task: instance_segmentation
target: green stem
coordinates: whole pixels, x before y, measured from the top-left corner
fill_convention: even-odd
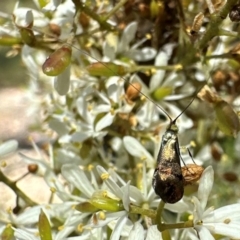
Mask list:
[[[148,217],[152,219],[155,219],[156,218],[156,214],[155,211],[154,211],[150,209],[145,209],[131,204],[130,207],[129,212],[132,213],[143,215]]]
[[[1,170],[0,172],[0,181],[4,183],[9,187],[21,198],[30,206],[34,206],[38,204],[37,203],[33,201],[23,192],[17,187],[17,181],[15,181],[13,182],[8,179],[2,172]]]
[[[182,70],[182,66],[181,64],[177,64],[175,65],[159,66],[155,66],[151,65],[147,66],[148,65],[134,66],[132,67],[130,71],[130,72],[143,71],[155,71],[160,70],[175,71]]]
[[[162,214],[165,204],[163,201],[160,201],[157,209],[156,222],[158,230],[161,232],[171,229],[178,229],[185,228],[189,228],[194,226],[192,220],[181,223],[168,224],[162,223],[162,219],[161,218]],[[168,235],[167,233],[163,233],[166,234],[166,240]]]
[[[163,224],[162,222],[162,224],[158,226],[158,230],[161,232],[171,229],[175,229],[190,228],[194,227],[193,221],[191,220],[189,221],[187,221],[182,223],[168,224]]]
[[[206,60],[211,59],[216,59],[221,58],[219,59],[227,58],[231,58],[234,56],[230,53],[223,53],[225,54],[213,55],[206,56]]]
[[[128,0],[124,0],[120,1],[113,9],[112,7],[112,10],[103,18],[105,22],[106,21],[117,11],[118,11],[118,9],[122,7]]]
[[[113,26],[107,22],[106,23],[105,18],[103,18],[98,14],[96,13],[91,9],[80,1],[76,0],[72,0],[75,5],[76,9],[76,13],[79,10],[83,11],[86,14],[99,23],[100,27],[105,30],[111,31],[113,30]]]
[[[222,22],[227,16],[228,14],[236,3],[239,1],[237,0],[228,0],[224,6],[222,8],[217,14],[212,14],[211,17],[210,22],[204,35],[196,44],[196,49],[202,50],[203,49],[207,46],[210,40],[214,37],[219,35],[219,27]]]
[[[234,37],[238,37],[239,35],[239,33],[237,32],[230,31],[223,29],[219,29],[219,35],[224,36]]]
[[[166,203],[161,200],[159,203],[157,210],[156,221],[157,227],[160,232],[161,232],[160,228],[161,229],[162,222],[161,218],[163,209],[164,209],[165,204]]]

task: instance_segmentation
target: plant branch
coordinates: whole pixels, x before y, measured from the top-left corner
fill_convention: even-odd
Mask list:
[[[89,16],[93,19],[98,22],[101,28],[105,30],[112,31],[114,27],[112,25],[105,21],[105,18],[103,18],[98,14],[96,13],[91,9],[80,1],[78,0],[72,0],[75,5],[76,9],[76,13],[79,10],[83,11],[85,14]]]
[[[0,173],[0,181],[4,183],[13,190],[16,194],[18,196],[24,200],[29,206],[35,206],[38,204],[33,201],[23,192],[17,187],[17,181],[13,181],[15,182],[9,180],[2,172],[1,170]]]
[[[118,12],[118,9],[122,7],[128,0],[124,0],[120,1],[105,17],[104,18],[105,21],[107,21],[107,19],[109,19],[117,10]]]
[[[222,22],[227,16],[228,14],[236,3],[239,1],[237,0],[228,0],[226,3],[218,13],[216,15],[215,13],[211,15],[211,19],[206,31],[204,35],[196,44],[196,49],[201,50],[202,50],[207,46],[209,41],[214,37],[219,35],[219,27]]]

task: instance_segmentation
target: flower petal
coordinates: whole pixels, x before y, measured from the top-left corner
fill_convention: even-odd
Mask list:
[[[19,229],[14,228],[14,236],[19,240],[39,240],[39,237],[36,237],[35,233],[34,232],[33,230],[31,235],[29,232],[29,231],[21,229],[17,228]],[[37,230],[34,231],[37,232]]]
[[[223,223],[218,223],[214,224],[214,229],[216,230],[213,232],[221,235],[227,236],[234,239],[239,239],[240,235],[240,224],[239,222],[237,223],[231,223],[227,224]]]
[[[91,198],[92,194],[94,193],[94,189],[85,174],[83,170],[80,169],[77,165],[71,164],[64,164],[61,170],[62,172],[62,174],[67,181],[71,183],[78,189],[82,192],[88,197]]]
[[[204,209],[205,209],[209,195],[212,189],[214,177],[214,174],[212,166],[208,166],[203,172],[199,182],[198,194],[198,198],[201,204],[203,210]]]
[[[7,141],[0,145],[0,156],[3,157],[3,156],[13,152],[17,150],[18,146],[18,142],[15,140],[10,140],[8,141]]]
[[[54,78],[54,87],[56,91],[57,91],[59,95],[66,95],[69,89],[70,83],[70,67],[67,67],[61,74]]]
[[[158,230],[156,225],[154,225],[150,227],[147,232],[146,240],[162,240],[162,236],[160,232]]]
[[[126,211],[130,211],[129,210],[130,201],[129,194],[130,180],[126,185],[122,187],[123,194],[123,198],[122,199],[124,208]]]
[[[154,91],[156,89],[160,86],[161,86],[163,78],[164,78],[166,70],[157,70],[155,74],[153,75],[152,76],[150,82],[150,91]],[[164,51],[160,51],[156,57],[155,60],[155,66],[166,66],[168,62],[168,56]]]
[[[214,216],[217,222],[223,222],[227,219],[231,220],[231,222],[235,220],[236,221],[240,221],[240,203],[235,204],[229,205],[228,205],[215,210],[214,212]]]
[[[133,22],[129,24],[125,27],[125,29],[124,30],[118,46],[118,52],[127,51],[130,43],[135,37],[136,32],[137,30],[138,24],[137,22]]]
[[[102,130],[102,129],[111,125],[115,117],[115,115],[110,113],[108,113],[98,121],[96,125],[95,129],[97,132]]]
[[[198,234],[200,238],[200,239],[215,240],[215,238],[214,238],[206,227],[202,227],[202,226],[198,228],[197,227]]]
[[[127,215],[126,211],[119,211],[121,212],[107,213],[105,215],[106,218],[104,220],[98,219],[98,221],[96,222],[93,221],[93,216],[92,219],[89,221],[91,222],[84,227],[87,228],[99,228],[99,227],[101,228],[105,226],[111,222],[120,218]]]
[[[134,138],[130,136],[126,136],[123,138],[123,142],[126,149],[131,155],[137,157],[141,159],[146,158],[147,164],[149,168],[149,165],[152,165],[153,162],[155,162],[153,158],[149,152]]]
[[[123,195],[123,193],[121,189],[116,183],[110,175],[109,177],[104,180],[104,181],[108,187],[112,192],[113,193],[119,198],[122,199]],[[100,176],[103,174],[109,174],[103,167],[98,165],[96,168]]]
[[[133,227],[129,235],[129,236],[128,240],[144,240],[144,230],[142,225],[138,222],[136,222]]]
[[[117,222],[113,231],[111,235],[110,240],[119,240],[121,235],[122,230],[127,221],[128,220],[127,215],[123,215]]]

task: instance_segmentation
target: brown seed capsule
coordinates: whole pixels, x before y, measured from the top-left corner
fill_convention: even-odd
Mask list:
[[[181,168],[183,177],[184,179],[184,186],[192,184],[198,181],[200,178],[204,169],[203,167],[195,164],[186,164],[188,165],[184,166]]]
[[[138,121],[135,115],[130,115],[129,118],[129,122],[131,126],[136,127],[138,123]]]
[[[223,151],[219,144],[215,142],[216,143],[212,143],[211,146],[211,154],[214,160],[216,161],[220,161],[223,153]]]
[[[224,179],[229,182],[234,182],[238,180],[238,176],[233,172],[227,172],[223,174]]]
[[[78,18],[79,22],[84,29],[88,28],[90,24],[90,19],[88,15],[87,15],[83,12],[82,11],[79,15],[79,20]]]
[[[217,89],[219,89],[221,85],[225,84],[228,78],[228,74],[225,72],[221,70],[216,70],[218,71],[214,72],[212,79],[214,86]]]
[[[57,36],[60,36],[61,34],[61,27],[60,29],[59,25],[52,23],[50,23],[49,26],[49,28],[51,32],[52,33]]]
[[[135,82],[130,85],[128,87],[126,91],[126,98],[131,101],[133,101],[137,99],[138,98],[142,87],[140,83],[136,82]]]
[[[28,167],[28,171],[31,173],[36,173],[38,169],[38,165],[36,164],[29,164]]]

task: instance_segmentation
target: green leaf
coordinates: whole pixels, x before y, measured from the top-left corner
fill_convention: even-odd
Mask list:
[[[227,102],[223,101],[218,101],[220,102],[216,103],[214,107],[217,119],[217,123],[220,130],[227,135],[230,136],[236,137],[236,136],[240,129],[240,125],[238,116],[237,115],[232,108]]]
[[[39,216],[38,228],[39,230],[41,240],[52,240],[51,227],[48,219],[43,210],[41,210],[41,212]]]
[[[160,87],[158,88],[152,93],[152,97],[156,100],[160,100],[167,96],[169,96],[172,92],[173,88],[172,90],[172,87]]]
[[[30,46],[34,46],[34,45],[36,41],[34,34],[32,30],[27,28],[20,28],[19,32],[20,32],[22,39],[22,41],[26,44]]]

